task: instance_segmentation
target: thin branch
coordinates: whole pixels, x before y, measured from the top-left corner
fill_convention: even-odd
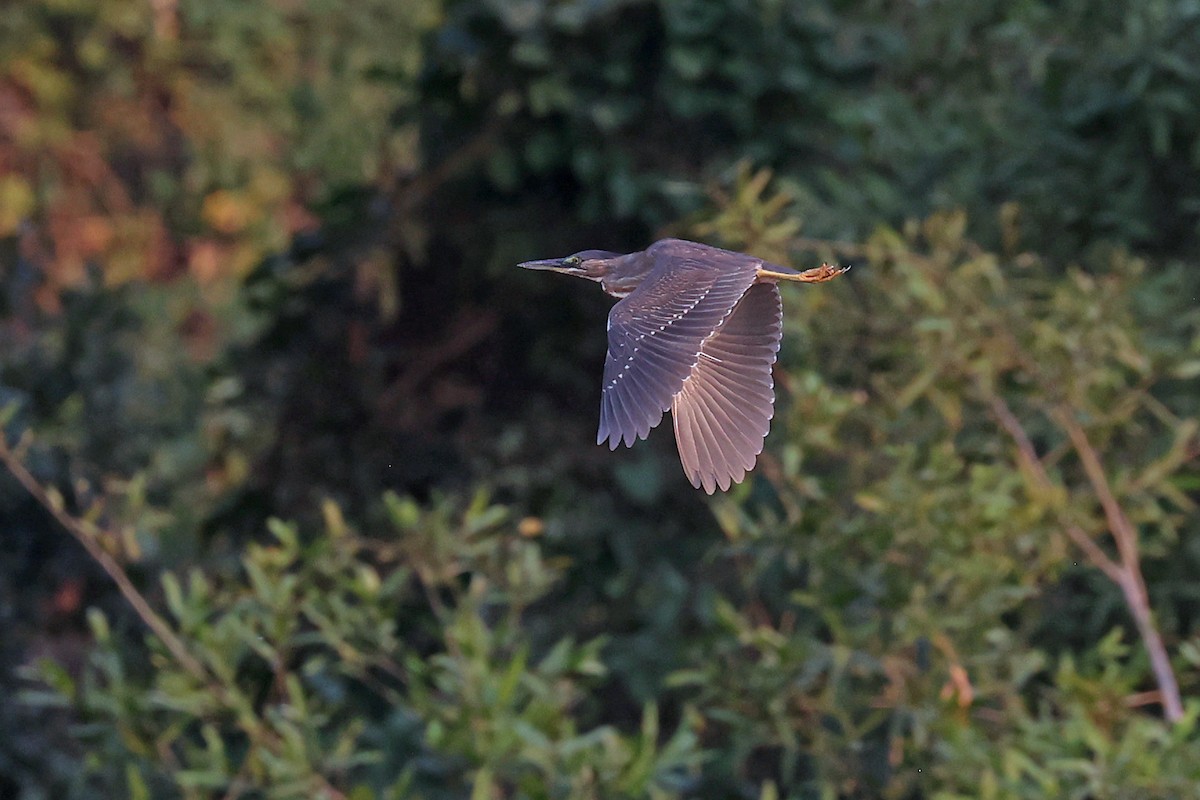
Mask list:
[[[1124,573],[1121,568],[1096,542],[1093,537],[1077,525],[1068,522],[1064,527],[1064,531],[1074,544],[1082,551],[1089,562],[1104,573],[1111,580],[1119,586],[1124,579]]]
[[[75,518],[65,511],[61,502],[56,502],[10,448],[4,436],[0,434],[0,459],[8,470],[31,496],[52,515],[57,522],[81,545],[92,559],[103,569],[138,616],[163,644],[179,664],[203,684],[211,683],[211,677],[201,662],[193,656],[165,619],[155,611],[142,593],[135,587],[122,567]]]
[[[485,160],[497,146],[503,132],[506,120],[502,117],[494,117],[490,123],[437,164],[426,169],[399,188],[399,196],[393,203],[393,207],[401,215],[409,214],[423,203],[441,187],[474,165]]]
[[[1178,722],[1183,718],[1184,712],[1180,690],[1164,641],[1154,622],[1140,569],[1129,570],[1127,579],[1119,584],[1145,645],[1161,693],[1165,718],[1171,722]]]
[[[1032,443],[1023,427],[1002,398],[996,396],[991,399],[991,408],[998,421],[1014,441],[1023,463],[1030,468],[1030,472],[1038,482],[1040,488],[1047,492],[1053,489],[1053,483],[1050,479]]]
[[[1121,591],[1147,652],[1157,684],[1165,718],[1172,723],[1182,720],[1184,713],[1179,687],[1162,637],[1155,625],[1139,560],[1137,532],[1112,491],[1098,454],[1077,422],[1066,415],[1058,415],[1058,421],[1065,429],[1104,512],[1109,531],[1117,545],[1120,561],[1116,561],[1104,551],[1086,531],[1071,521],[1063,519],[1064,531],[1090,562],[1116,584]],[[993,414],[1015,443],[1020,459],[1043,491],[1053,491],[1054,485],[1024,428],[1001,397],[993,396],[990,403]]]
[[[5,437],[0,433],[0,461],[25,489],[85,550],[103,569],[142,621],[160,641],[180,666],[202,684],[228,708],[234,710],[237,705],[236,695],[216,679],[191,652],[165,619],[152,608],[149,602],[131,581],[123,567],[98,542],[80,521],[65,511],[63,507],[28,470],[17,453],[10,448]],[[282,738],[259,719],[247,719],[240,713],[241,727],[251,739],[261,742],[264,747],[282,747]],[[346,795],[338,789],[322,774],[314,773],[313,777],[321,796],[338,800],[345,800]]]
[[[374,407],[379,413],[392,415],[403,400],[415,393],[426,380],[445,364],[457,359],[490,337],[497,327],[498,315],[487,311],[460,314],[449,327],[450,334],[406,358],[407,365],[400,375],[381,391]]]
[[[1127,564],[1137,564],[1138,533],[1121,508],[1113,492],[1098,455],[1079,423],[1068,414],[1058,414],[1058,422],[1066,431],[1079,458],[1085,473],[1103,509],[1106,520],[1115,540],[1123,562]]]
[[[1018,450],[1018,457],[1044,493],[1049,494],[1055,487],[1024,428],[1003,399],[997,396],[992,398],[991,407],[994,415],[1005,430],[1013,440]],[[1064,527],[1066,534],[1084,554],[1088,560],[1114,582],[1118,583],[1123,579],[1120,565],[1100,547],[1088,533],[1074,523],[1067,523]]]
[[[1097,452],[1090,442],[1083,428],[1070,416],[1063,414],[1060,421],[1070,437],[1089,481],[1103,508],[1110,531],[1120,552],[1122,564],[1122,579],[1118,582],[1147,649],[1153,671],[1160,688],[1165,716],[1170,722],[1176,722],[1183,718],[1184,713],[1179,687],[1163,639],[1154,622],[1146,585],[1140,565],[1137,530],[1116,499]]]

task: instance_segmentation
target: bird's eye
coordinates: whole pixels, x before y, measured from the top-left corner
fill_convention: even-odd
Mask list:
[[[579,266],[582,262],[582,259],[578,256],[573,255],[564,259],[564,263],[566,266],[573,267]]]

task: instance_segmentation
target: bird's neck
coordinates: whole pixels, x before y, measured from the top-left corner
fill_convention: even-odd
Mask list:
[[[607,294],[619,298],[625,297],[636,288],[649,273],[653,265],[653,259],[642,252],[637,252],[618,256],[608,260],[605,273],[600,280],[603,289]]]

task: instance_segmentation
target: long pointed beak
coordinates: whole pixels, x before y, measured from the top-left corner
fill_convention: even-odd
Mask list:
[[[564,272],[570,272],[570,268],[565,266],[562,258],[555,258],[553,259],[548,259],[528,261],[518,264],[518,267],[525,269]]]

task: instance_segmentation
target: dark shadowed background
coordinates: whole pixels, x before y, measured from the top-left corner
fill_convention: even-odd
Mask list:
[[[1200,5],[1190,0],[973,2],[930,0],[362,0],[26,0],[0,14],[0,387],[8,470],[0,484],[0,798],[1012,798],[1190,798],[1200,785],[1200,93]],[[773,434],[747,482],[712,499],[692,489],[679,468],[669,424],[629,451],[594,446],[609,299],[591,283],[515,269],[516,262],[592,248],[630,251],[672,234],[807,268],[829,260],[855,268],[829,285],[787,287]]]

